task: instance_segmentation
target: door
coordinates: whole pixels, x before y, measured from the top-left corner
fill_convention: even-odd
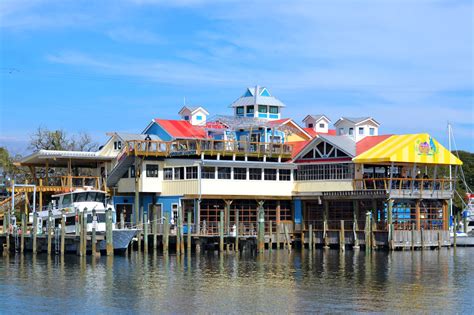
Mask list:
[[[131,204],[116,204],[116,211],[118,218],[122,218],[121,217],[122,212],[124,215],[124,219],[125,225],[126,227],[130,227],[134,224],[132,224],[133,219],[132,215],[133,211],[133,205]],[[117,220],[120,221],[121,219]]]

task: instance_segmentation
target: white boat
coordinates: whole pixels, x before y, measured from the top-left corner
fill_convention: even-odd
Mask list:
[[[48,220],[51,220],[51,224],[56,228],[60,228],[62,217],[65,216],[66,229],[65,227],[66,234],[75,234],[80,213],[87,216],[87,231],[92,232],[94,226],[98,235],[105,234],[106,230],[106,212],[109,208],[112,213],[112,222],[113,242],[114,250],[123,250],[127,249],[130,242],[137,233],[138,229],[120,229],[116,228],[117,218],[115,209],[106,197],[106,191],[95,190],[90,187],[86,187],[81,189],[75,189],[74,191],[53,195],[51,204],[46,209],[37,212],[38,216],[38,227],[37,234],[40,235],[47,232]],[[101,250],[105,249],[105,241],[100,241],[97,247]],[[33,223],[33,213],[31,213],[29,219],[30,223]],[[68,246],[67,250],[75,250]],[[95,215],[93,218],[93,211],[95,211]]]

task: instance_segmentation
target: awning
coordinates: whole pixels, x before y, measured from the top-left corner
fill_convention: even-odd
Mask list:
[[[449,165],[463,165],[461,161],[438,142],[428,134],[411,134],[409,135],[393,135],[353,159],[355,163],[406,163],[428,164]]]

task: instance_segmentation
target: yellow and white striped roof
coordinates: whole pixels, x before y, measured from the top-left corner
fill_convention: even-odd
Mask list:
[[[427,164],[450,165],[462,165],[462,161],[455,156],[428,134],[409,134],[407,135],[393,135],[353,159],[354,163],[408,163]]]

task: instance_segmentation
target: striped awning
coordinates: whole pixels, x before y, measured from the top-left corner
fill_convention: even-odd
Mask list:
[[[449,165],[462,165],[462,161],[460,160],[428,134],[412,134],[408,135],[393,135],[353,159],[355,163],[406,163]]]

